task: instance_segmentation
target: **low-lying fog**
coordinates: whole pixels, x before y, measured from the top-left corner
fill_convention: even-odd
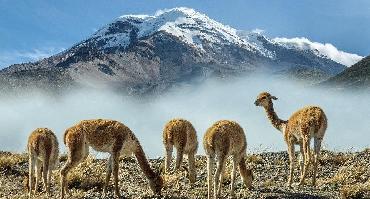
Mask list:
[[[370,115],[369,94],[358,95],[342,94],[306,88],[294,82],[280,81],[259,77],[261,78],[248,78],[233,80],[210,80],[199,86],[185,85],[175,89],[162,96],[149,100],[139,100],[132,97],[126,97],[107,91],[80,91],[66,94],[62,97],[56,98],[33,93],[23,94],[17,97],[0,98],[0,150],[20,152],[25,151],[28,134],[37,127],[47,127],[56,132],[62,152],[67,151],[62,141],[64,130],[83,119],[102,118],[113,119],[123,122],[134,132],[141,142],[147,154],[151,157],[163,156],[162,135],[162,129],[166,122],[173,118],[184,118],[190,120],[197,131],[200,144],[198,153],[205,154],[201,143],[205,130],[216,121],[222,119],[234,120],[240,123],[246,133],[248,145],[248,152],[276,151],[287,149],[281,133],[274,129],[269,122],[263,109],[254,105],[255,97],[262,91],[267,91],[279,98],[275,103],[275,108],[280,118],[286,119],[295,111],[305,105],[320,105],[326,113],[328,118],[328,128],[324,141],[324,149],[345,151],[350,150],[359,150],[370,146]],[[95,151],[91,153],[101,155]]]

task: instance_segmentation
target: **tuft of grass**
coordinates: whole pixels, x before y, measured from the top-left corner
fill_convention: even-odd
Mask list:
[[[267,180],[263,182],[262,181],[262,186],[268,188],[266,187],[270,187],[277,186],[276,181],[272,180],[273,179],[269,179]]]
[[[26,163],[28,161],[28,157],[27,154],[15,154],[8,152],[0,152],[0,170],[2,170],[9,171],[5,173],[12,174],[14,174],[23,175],[19,172],[17,172],[16,167],[18,165]]]
[[[349,160],[350,160],[351,156],[348,154],[342,153],[334,154],[328,153],[324,153],[320,158],[319,160],[320,164],[327,164],[339,166],[345,165],[343,164]]]
[[[353,185],[359,183],[363,184],[362,183],[366,182],[367,179],[364,178],[364,176],[367,176],[366,172],[369,172],[368,167],[364,165],[351,165],[349,166],[341,167],[335,175],[331,178],[327,179],[324,183],[328,183],[336,185]]]
[[[340,194],[342,198],[370,198],[370,171],[366,162],[367,161],[363,162],[353,162],[349,165],[346,163],[340,167],[336,174],[331,178],[323,180],[320,184],[325,185],[323,184],[329,185],[333,187],[338,187]]]
[[[249,155],[247,158],[247,163],[259,164],[263,164],[264,162],[262,157],[260,156],[262,155],[251,154],[253,155]]]
[[[86,191],[92,189],[102,190],[104,185],[105,169],[105,167],[103,167],[99,166],[93,157],[89,155],[87,159],[69,172],[67,177],[68,181],[68,187],[69,189],[73,188],[82,190]],[[57,180],[55,181],[60,181],[59,171],[58,173],[57,171],[53,177]]]
[[[273,159],[273,164],[276,165],[286,165],[286,162],[282,159],[275,159],[274,161]]]
[[[340,191],[341,198],[346,199],[365,198],[370,198],[370,180],[369,180],[365,183],[360,183],[352,185],[346,185],[341,188]]]
[[[162,175],[164,182],[164,186],[168,188],[170,188],[174,186],[177,187],[178,185],[178,183],[181,177],[182,177],[182,173],[180,172],[175,172],[172,174],[164,174]]]

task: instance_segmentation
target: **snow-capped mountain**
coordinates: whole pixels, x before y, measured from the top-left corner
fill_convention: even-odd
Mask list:
[[[128,47],[133,42],[132,39],[140,39],[154,34],[154,33],[162,31],[172,35],[178,38],[183,42],[199,50],[203,50],[204,52],[203,44],[212,45],[219,45],[232,43],[251,50],[256,50],[236,34],[236,30],[211,19],[205,15],[188,8],[176,8],[172,9],[158,11],[154,16],[144,15],[125,15],[120,17],[109,25],[96,32],[92,37],[97,42],[103,42],[101,49],[106,49],[118,47]]]
[[[0,71],[0,83],[8,87],[15,88],[32,86],[44,88],[61,89],[68,87],[85,85],[92,86],[111,86],[134,93],[160,92],[177,83],[205,79],[211,76],[223,77],[248,74],[256,71],[282,75],[292,75],[317,81],[330,77],[343,71],[345,66],[317,53],[311,49],[292,48],[279,42],[269,38],[258,32],[242,32],[211,19],[205,15],[189,8],[175,8],[159,11],[153,15],[125,15],[120,17],[103,27],[87,39],[58,54],[34,63],[13,65]]]

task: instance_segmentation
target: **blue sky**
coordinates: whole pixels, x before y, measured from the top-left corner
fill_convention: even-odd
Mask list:
[[[0,69],[10,64],[34,60],[53,54],[67,48],[89,36],[96,30],[121,15],[128,14],[154,14],[156,10],[160,9],[184,6],[193,8],[220,22],[241,30],[263,29],[269,37],[305,37],[313,41],[332,44],[341,50],[365,56],[370,54],[370,0],[307,0],[303,1],[291,0],[236,0],[232,1],[190,0],[184,1],[168,0],[135,1],[101,0],[72,0],[68,1],[58,0],[0,0]]]

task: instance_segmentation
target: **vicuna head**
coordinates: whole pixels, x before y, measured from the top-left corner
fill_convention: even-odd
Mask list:
[[[246,174],[244,178],[243,177],[243,181],[247,188],[250,189],[252,187],[252,183],[254,179],[253,173],[251,169],[247,169],[246,172]]]
[[[161,175],[155,175],[157,176],[153,179],[149,180],[149,184],[150,188],[153,192],[154,194],[159,195],[161,194],[161,190],[163,186],[163,179]]]
[[[254,104],[257,106],[262,106],[266,108],[267,107],[272,104],[272,100],[277,100],[278,98],[274,96],[273,97],[270,93],[266,92],[263,92],[258,95],[256,100]]]

